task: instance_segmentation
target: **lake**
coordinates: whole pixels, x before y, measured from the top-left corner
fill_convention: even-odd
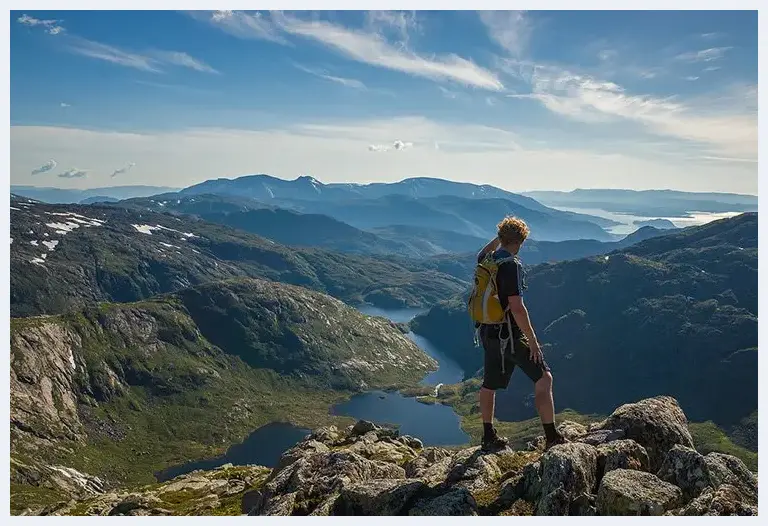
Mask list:
[[[398,393],[387,393],[376,391],[356,395],[349,400],[333,407],[332,413],[370,421],[381,424],[394,424],[398,426],[401,433],[417,437],[429,446],[466,444],[470,437],[461,429],[460,420],[451,407],[438,404],[429,405],[418,402],[415,398],[405,397]],[[421,381],[422,385],[450,384],[460,382],[464,376],[463,369],[424,337],[408,332],[408,337],[430,356],[438,362],[438,369],[430,373]],[[365,314],[385,317],[397,323],[406,323],[427,309],[404,309],[388,310],[366,305],[357,308]]]
[[[380,424],[395,424],[401,433],[417,437],[427,446],[445,446],[466,444],[470,437],[461,429],[460,418],[451,407],[438,404],[424,404],[395,392],[372,391],[356,395],[350,399],[331,408],[332,414],[367,420]],[[162,482],[199,469],[210,470],[227,463],[238,465],[256,464],[271,467],[275,466],[283,452],[302,440],[311,431],[285,423],[274,422],[258,428],[241,443],[231,446],[225,454],[219,457],[190,462],[168,468],[155,474],[158,481]],[[424,337],[408,332],[410,339],[438,362],[438,369],[426,375],[421,384],[426,385],[448,384],[460,382],[464,375],[463,369]],[[426,309],[396,309],[388,310],[367,305],[358,307],[363,314],[385,317],[397,323],[406,323]]]
[[[191,462],[171,467],[155,474],[157,482],[163,482],[184,474],[197,470],[210,470],[225,464],[243,465],[254,464],[269,467],[274,467],[284,452],[292,447],[309,434],[310,430],[300,428],[288,423],[273,422],[259,428],[250,434],[242,443],[231,446],[223,456]]]

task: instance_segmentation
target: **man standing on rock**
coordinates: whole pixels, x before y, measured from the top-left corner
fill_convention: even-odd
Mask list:
[[[492,258],[491,267],[496,267],[495,284],[494,288],[503,311],[502,323],[480,323],[477,328],[484,350],[484,375],[479,397],[479,401],[484,430],[482,441],[483,452],[504,448],[508,443],[507,439],[499,436],[493,426],[495,403],[495,390],[507,388],[515,365],[519,367],[534,383],[535,405],[542,422],[546,438],[546,449],[566,441],[555,428],[552,387],[553,379],[550,369],[545,360],[531,323],[527,309],[523,301],[523,291],[526,287],[524,279],[524,272],[518,253],[530,230],[523,220],[509,216],[498,223],[498,236],[484,247],[477,256],[477,261],[480,266],[488,257]]]

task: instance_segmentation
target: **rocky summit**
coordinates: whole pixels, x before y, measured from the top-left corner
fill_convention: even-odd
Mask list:
[[[602,516],[631,515],[757,515],[757,477],[738,458],[718,453],[703,455],[696,451],[686,426],[687,420],[675,398],[661,396],[618,407],[607,419],[589,426],[563,421],[558,427],[570,442],[542,451],[540,440],[525,451],[507,449],[485,454],[477,447],[453,449],[423,446],[417,438],[400,435],[397,430],[362,421],[341,431],[334,426],[318,429],[284,454],[274,470],[253,466],[235,467],[228,465],[209,472],[197,471],[162,484],[155,484],[132,491],[101,492],[97,483],[88,485],[90,495],[37,510],[43,514],[158,515],[179,514],[320,515],[571,515]]]

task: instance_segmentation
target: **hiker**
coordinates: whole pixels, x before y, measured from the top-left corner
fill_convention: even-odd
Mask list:
[[[495,390],[507,388],[514,368],[519,367],[534,382],[535,405],[544,428],[547,448],[566,441],[555,428],[552,388],[553,377],[544,357],[530,321],[529,315],[523,300],[523,292],[526,288],[524,272],[518,253],[530,230],[523,220],[513,217],[506,217],[497,225],[498,235],[478,253],[474,287],[469,302],[469,309],[476,328],[476,344],[479,337],[484,349],[484,370],[483,383],[478,397],[483,424],[482,451],[489,451],[504,448],[509,440],[498,435],[493,425],[495,402]]]

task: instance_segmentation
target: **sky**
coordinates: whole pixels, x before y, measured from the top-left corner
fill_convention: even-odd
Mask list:
[[[10,32],[11,142],[11,184],[76,188],[144,184],[181,187],[214,178],[263,173],[289,179],[308,174],[325,183],[398,181],[415,175],[490,184],[514,191],[586,188],[622,188],[757,193],[757,13],[753,11],[348,11],[337,12],[171,11],[12,11]]]

